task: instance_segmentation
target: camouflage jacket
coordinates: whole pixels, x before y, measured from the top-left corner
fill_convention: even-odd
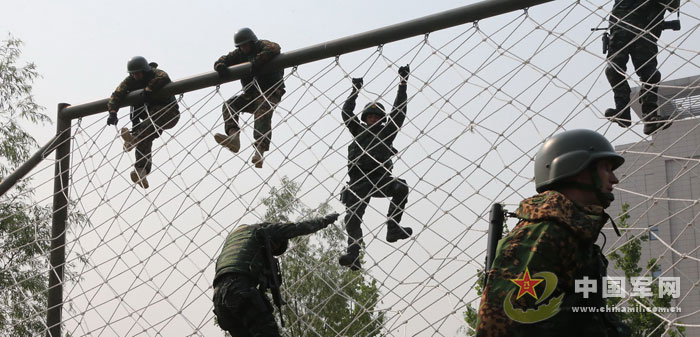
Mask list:
[[[156,92],[169,83],[172,83],[168,75],[165,71],[156,68],[157,64],[152,62],[150,65],[153,69],[152,71],[144,73],[144,77],[140,80],[137,80],[131,76],[127,76],[119,85],[112,94],[107,105],[109,111],[115,111],[119,109],[121,101],[131,92],[140,89],[149,88],[151,91]],[[155,99],[150,103],[157,104],[166,104],[176,100],[174,96],[170,96],[163,99],[155,100]]]
[[[547,191],[522,201],[516,213],[520,221],[512,231],[499,241],[497,253],[489,273],[487,284],[483,292],[478,315],[477,337],[512,336],[626,336],[626,328],[613,314],[573,312],[572,307],[601,306],[606,305],[602,296],[600,281],[606,272],[607,261],[595,243],[602,227],[608,219],[601,206],[582,206],[569,200],[561,192]],[[597,293],[589,293],[587,299],[574,291],[575,280],[585,278],[597,281]],[[526,279],[526,270],[533,282],[535,296],[520,291],[523,287],[514,282]]]
[[[280,54],[281,48],[277,43],[265,40],[258,40],[254,45],[254,52],[249,55],[245,55],[238,48],[225,55],[221,56],[214,64],[214,70],[220,63],[229,66],[249,62],[255,67],[259,66],[269,61],[274,57]],[[285,88],[283,80],[284,72],[283,68],[269,72],[257,74],[249,74],[241,78],[241,83],[247,93],[256,89],[248,86],[255,78],[263,91],[273,88]]]
[[[664,15],[666,11],[677,11],[680,5],[680,0],[615,0],[610,18],[612,26],[616,27],[614,24],[620,21],[642,29],[654,27],[664,20]],[[626,26],[622,29],[631,29]],[[660,26],[656,28],[660,30]]]
[[[407,104],[407,84],[400,84],[389,118],[382,125],[376,124],[371,127],[361,123],[358,116],[354,114],[358,92],[354,90],[344,104],[342,110],[342,117],[346,126],[354,138],[352,143],[348,147],[348,171],[351,179],[358,178],[370,173],[377,175],[392,171],[393,165],[391,158],[398,152],[393,146],[393,142],[402,126],[406,116]]]
[[[325,227],[320,218],[296,223],[272,224],[267,223],[251,225],[242,225],[230,232],[226,239],[221,252],[216,262],[216,271],[214,282],[222,275],[229,273],[236,273],[246,275],[252,280],[264,280],[269,271],[266,262],[264,241],[261,229],[269,233],[271,241],[281,243],[292,238],[313,233]]]

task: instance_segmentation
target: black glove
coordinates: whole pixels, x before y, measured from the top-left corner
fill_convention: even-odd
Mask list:
[[[214,67],[215,71],[216,71],[220,74],[226,73],[227,71],[227,66],[223,63],[216,63]]]
[[[332,213],[327,215],[322,218],[322,221],[324,225],[324,228],[331,224],[332,224],[338,219],[339,215],[338,213]]]
[[[152,91],[150,91],[143,89],[141,95],[143,98],[145,103],[149,102],[151,98],[152,95]]]
[[[354,90],[359,90],[362,88],[363,84],[363,78],[352,78],[353,91]]]
[[[109,114],[109,116],[107,120],[107,125],[116,125],[118,121],[117,112],[115,111],[110,111]]]
[[[398,72],[400,77],[401,77],[401,81],[405,82],[406,80],[407,82],[410,73],[410,69],[409,65],[407,65],[399,68]]]

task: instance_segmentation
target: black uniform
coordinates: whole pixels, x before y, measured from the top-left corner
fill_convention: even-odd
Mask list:
[[[384,123],[378,122],[371,126],[360,123],[359,118],[354,113],[358,91],[355,87],[344,104],[341,116],[354,139],[348,148],[348,173],[350,180],[341,195],[341,200],[346,206],[345,224],[348,235],[348,256],[358,257],[362,236],[361,221],[371,197],[392,198],[387,215],[389,219],[388,223],[387,240],[393,242],[397,232],[411,229],[403,229],[399,226],[407,200],[409,188],[405,180],[392,176],[393,164],[391,158],[398,152],[392,145],[405,119],[406,115],[407,88],[404,81],[399,86],[397,95],[388,121]],[[399,238],[405,238],[404,234],[398,233]],[[346,264],[344,263],[341,257],[341,264]]]
[[[671,5],[678,0],[616,0],[610,18],[610,37],[608,49],[608,59],[609,63],[605,71],[606,76],[613,90],[616,112],[624,111],[619,117],[626,120],[630,118],[629,107],[631,90],[626,78],[627,62],[631,58],[636,72],[643,84],[640,92],[639,99],[645,121],[652,122],[659,120],[656,111],[658,107],[657,91],[661,75],[658,69],[657,55],[658,51],[657,40],[662,31],[662,24],[666,10],[678,10]],[[645,133],[652,133],[657,127],[645,127]],[[629,121],[623,121],[620,125],[629,126]]]

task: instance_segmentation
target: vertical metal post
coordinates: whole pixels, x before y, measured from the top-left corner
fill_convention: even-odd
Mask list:
[[[51,237],[50,262],[48,296],[47,325],[47,337],[61,337],[61,330],[63,299],[63,282],[64,278],[66,221],[68,216],[68,201],[67,197],[70,174],[70,156],[71,120],[60,118],[61,111],[70,105],[66,103],[59,103],[58,108],[57,128],[56,151],[56,157],[54,181],[53,210]]]

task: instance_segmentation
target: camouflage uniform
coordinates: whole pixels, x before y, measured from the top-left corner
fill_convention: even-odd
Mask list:
[[[516,213],[520,221],[512,231],[499,242],[497,253],[488,277],[488,281],[482,295],[477,326],[477,337],[513,336],[629,336],[629,328],[623,324],[612,313],[590,313],[572,312],[571,307],[600,307],[606,305],[601,293],[601,281],[606,272],[607,262],[595,242],[601,229],[609,218],[601,206],[582,206],[569,200],[561,193],[549,190],[522,201]],[[525,324],[514,321],[505,314],[504,303],[510,291],[519,289],[510,279],[522,279],[526,268],[533,274],[540,272],[550,272],[555,274],[558,280],[551,299],[563,294],[560,311],[552,317],[537,323]],[[574,293],[574,281],[585,277],[598,281],[596,293],[589,293],[589,298],[584,298],[582,293]],[[514,307],[524,310],[536,308],[535,299],[527,294],[517,300],[513,299]],[[541,296],[543,285],[537,285],[536,289]]]
[[[631,58],[636,72],[643,83],[639,98],[644,116],[654,113],[658,106],[657,96],[658,88],[657,84],[661,80],[661,75],[657,68],[658,64],[656,57],[658,53],[657,40],[661,33],[665,10],[676,0],[615,0],[613,9],[610,18],[610,37],[608,49],[608,65],[605,71],[606,76],[613,90],[615,106],[618,111],[622,111],[629,103],[631,91],[626,78],[627,62]]]
[[[136,159],[135,168],[145,169],[146,173],[150,173],[152,164],[151,155],[153,140],[159,137],[163,130],[173,128],[179,120],[180,115],[178,103],[173,95],[162,99],[148,99],[144,106],[132,107],[131,117],[132,125],[131,135],[136,139]],[[157,63],[151,63],[152,71],[144,72],[144,76],[140,81],[131,76],[127,76],[113,92],[107,105],[109,111],[117,111],[122,100],[131,92],[140,89],[148,88],[155,93],[171,81],[168,75],[164,70],[156,69]]]
[[[244,336],[281,336],[273,315],[273,308],[265,292],[269,281],[271,270],[266,258],[262,231],[267,231],[273,244],[284,246],[287,240],[299,236],[313,233],[325,227],[330,223],[321,218],[298,223],[242,225],[233,230],[227,237],[221,252],[216,262],[216,272],[214,280],[214,312],[217,317],[219,326],[230,333],[233,337]]]
[[[393,164],[391,158],[398,152],[392,145],[406,117],[407,86],[403,82],[399,87],[389,119],[386,123],[377,123],[371,126],[367,126],[360,123],[358,116],[354,114],[358,92],[354,90],[344,104],[342,110],[342,117],[346,126],[354,138],[352,143],[348,147],[348,173],[350,180],[341,195],[341,200],[347,207],[346,215],[344,220],[348,237],[348,252],[359,251],[359,245],[362,241],[362,235],[361,222],[370,198],[375,197],[385,198],[392,197],[388,212],[389,221],[388,226],[397,226],[401,220],[409,189],[406,181],[392,176]]]
[[[226,135],[230,135],[240,130],[238,122],[240,111],[254,114],[255,121],[254,126],[255,146],[263,151],[268,151],[271,138],[271,124],[273,111],[286,91],[283,79],[284,72],[282,69],[259,74],[254,70],[280,53],[280,46],[276,43],[265,40],[254,41],[254,49],[251,55],[245,55],[238,48],[218,59],[214,65],[215,70],[221,64],[230,66],[246,62],[251,62],[254,72],[241,78],[241,83],[244,91],[243,95],[236,95],[227,100],[222,109]]]

